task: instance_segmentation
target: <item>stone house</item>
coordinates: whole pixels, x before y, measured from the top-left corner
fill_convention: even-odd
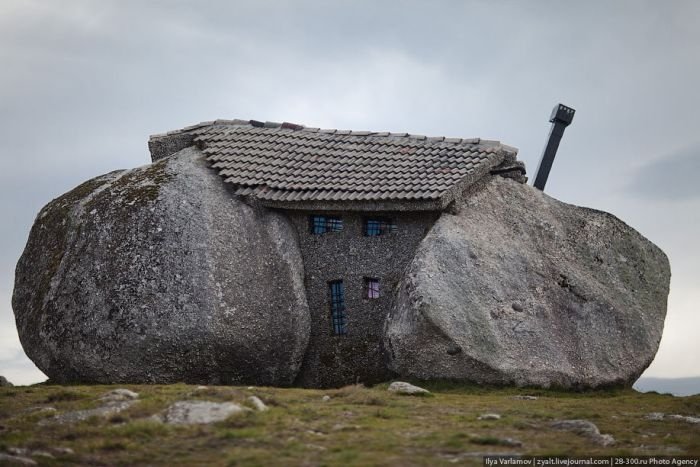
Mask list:
[[[253,206],[263,206],[283,213],[295,226],[304,264],[304,280],[312,322],[309,344],[295,384],[306,386],[325,386],[386,380],[389,376],[382,336],[386,318],[391,309],[397,287],[420,242],[443,212],[457,212],[464,196],[474,184],[499,174],[524,182],[525,166],[516,159],[517,150],[498,142],[478,139],[436,138],[400,133],[324,130],[292,124],[236,120],[217,120],[150,137],[149,146],[153,162],[193,145],[199,148],[233,194]],[[265,294],[265,285],[261,284],[260,294]]]

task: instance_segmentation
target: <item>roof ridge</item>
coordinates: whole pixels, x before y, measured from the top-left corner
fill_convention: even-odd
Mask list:
[[[324,129],[317,127],[309,127],[299,124],[287,122],[281,122],[235,119],[217,119],[198,123],[176,130],[150,135],[149,140],[188,133],[207,127],[218,126],[247,126],[255,128],[284,129],[309,133],[317,133],[344,136],[365,136],[376,137],[405,138],[434,143],[443,142],[457,144],[470,144],[493,147],[499,147],[504,151],[517,153],[519,149],[504,144],[497,140],[491,140],[479,138],[467,138],[436,136],[428,136],[403,132],[376,131],[358,130]]]

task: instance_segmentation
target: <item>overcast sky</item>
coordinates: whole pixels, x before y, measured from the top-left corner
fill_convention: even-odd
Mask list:
[[[294,122],[327,128],[403,131],[432,136],[482,137],[517,146],[533,177],[549,129],[548,116],[558,101],[577,109],[574,123],[567,129],[545,192],[561,200],[614,213],[668,253],[673,273],[666,325],[659,353],[645,375],[669,377],[700,376],[700,318],[697,311],[700,295],[700,1],[562,1],[276,1],[157,1],[1,0],[0,15],[0,373],[15,383],[35,383],[45,378],[25,356],[19,344],[10,303],[16,265],[36,214],[44,204],[89,178],[112,170],[148,164],[147,136],[215,118],[237,118]]]

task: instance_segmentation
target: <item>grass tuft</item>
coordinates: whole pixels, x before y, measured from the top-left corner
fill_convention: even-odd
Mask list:
[[[61,391],[54,392],[48,395],[45,400],[48,403],[62,402],[69,401],[76,401],[86,399],[90,397],[89,395],[69,390],[59,390]]]

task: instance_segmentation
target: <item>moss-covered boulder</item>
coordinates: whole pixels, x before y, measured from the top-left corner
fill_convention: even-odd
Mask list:
[[[232,197],[215,172],[208,168],[201,153],[192,146],[149,166],[106,174],[83,184],[45,206],[36,219],[25,250],[17,266],[13,305],[20,339],[27,355],[55,382],[174,382],[291,385],[306,349],[311,326],[303,284],[303,265],[293,227],[280,215],[246,205]]]

